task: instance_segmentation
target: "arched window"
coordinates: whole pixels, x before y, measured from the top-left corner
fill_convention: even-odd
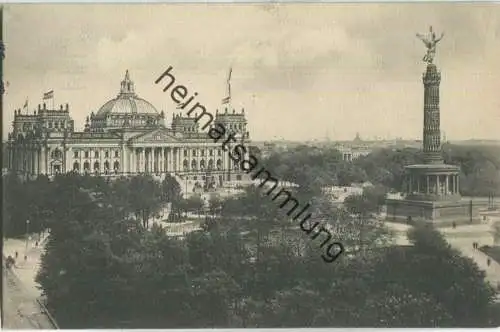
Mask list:
[[[74,162],[73,167],[73,171],[78,172],[79,172],[80,166],[78,162]]]
[[[108,161],[105,161],[104,166],[105,171],[108,171],[110,167],[110,165]]]
[[[187,171],[188,169],[188,161],[185,159],[183,162],[183,170]]]
[[[94,164],[94,171],[98,171],[100,170],[100,166],[99,162],[96,161]]]
[[[200,163],[200,170],[204,170],[205,168],[205,160],[201,160]]]
[[[51,153],[53,159],[61,159],[62,157],[62,153],[59,149],[55,149],[52,153],[52,155]]]
[[[194,148],[192,151],[192,155],[194,156],[198,155],[196,153],[196,151]]]
[[[192,170],[196,170],[197,168],[197,164],[196,160],[192,160],[191,165]]]
[[[208,162],[208,169],[211,170],[213,169],[214,165],[213,159],[210,159]]]
[[[84,169],[85,171],[89,171],[90,169],[90,164],[87,160],[84,164]]]
[[[188,151],[186,150],[184,150],[184,157],[187,157],[188,155]]]
[[[217,169],[220,170],[222,169],[222,160],[220,159],[218,159],[216,165],[217,165]]]

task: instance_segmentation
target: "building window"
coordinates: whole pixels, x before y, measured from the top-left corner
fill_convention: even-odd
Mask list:
[[[57,149],[53,151],[52,154],[52,158],[55,159],[61,159],[62,157],[62,152],[59,150]]]
[[[213,150],[209,150],[209,155],[212,156],[213,156]]]
[[[119,170],[120,168],[120,165],[118,161],[115,161],[113,165],[113,168],[116,174]]]
[[[52,126],[52,122],[49,122],[48,124],[48,128],[50,128],[51,130]]]
[[[105,151],[105,158],[109,158],[109,152],[107,151]]]
[[[118,158],[119,156],[119,151],[115,151],[115,158]]]
[[[188,154],[187,150],[184,150],[184,157],[187,157],[188,155]]]
[[[79,158],[79,154],[78,151],[75,151],[74,154],[74,158]]]
[[[85,158],[89,158],[89,152],[87,151],[86,150],[84,154]]]
[[[218,150],[218,156],[221,156],[222,155],[222,151],[220,150]]]
[[[95,155],[94,153],[95,157],[95,158],[99,158],[99,151],[95,151]]]
[[[197,155],[196,152],[197,151],[193,149],[192,151],[192,155],[195,156]]]
[[[203,149],[201,152],[201,157],[204,157],[205,156],[205,152]]]

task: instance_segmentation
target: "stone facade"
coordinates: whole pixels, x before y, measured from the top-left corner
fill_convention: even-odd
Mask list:
[[[165,114],[157,111],[153,105],[137,96],[134,89],[128,70],[120,86],[120,91],[117,97],[105,103],[96,113],[92,112],[86,120],[84,132],[75,132],[68,104],[57,109],[48,109],[46,104],[41,105],[31,114],[22,114],[20,110],[16,110],[12,129],[7,142],[7,162],[8,170],[34,178],[40,174],[51,175],[70,172],[107,176],[146,174],[160,175],[168,173],[176,177],[178,181],[189,181],[191,185],[215,187],[221,186],[228,181],[243,181],[248,177],[230,157],[229,152],[223,149],[221,142],[214,142],[206,132],[200,132],[194,117],[173,114],[171,127],[165,127]],[[244,111],[230,113],[227,109],[222,113],[217,112],[214,122],[223,124],[228,132],[237,132],[236,138],[248,145],[250,141]]]

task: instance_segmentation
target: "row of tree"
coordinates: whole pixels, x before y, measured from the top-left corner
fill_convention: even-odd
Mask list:
[[[168,237],[160,227],[146,225],[144,217],[157,211],[156,205],[139,200],[153,192],[167,198],[171,186],[149,183],[147,178],[113,182],[68,175],[47,183],[43,179],[19,187],[18,197],[28,197],[28,190],[44,192],[49,199],[38,202],[39,208],[50,216],[46,221],[51,231],[37,279],[58,322],[64,328],[115,328],[304,327],[361,326],[383,327],[488,326],[498,324],[492,303],[493,293],[475,264],[451,249],[435,230],[419,227],[410,236],[415,245],[408,247],[390,247],[391,235],[382,223],[372,218],[364,218],[368,211],[378,211],[380,191],[366,191],[361,200],[348,205],[348,210],[334,206],[319,194],[311,198],[315,220],[328,224],[335,239],[343,243],[348,251],[332,264],[325,264],[318,253],[318,245],[303,235],[298,226],[284,216],[273,202],[258,189],[250,188],[243,195],[226,200],[214,199],[210,202],[210,214],[202,231],[192,233],[182,240]],[[10,204],[24,206],[24,202],[12,200]],[[297,192],[295,197],[304,198],[308,195]],[[132,192],[140,190],[138,194],[131,199]]]
[[[266,168],[272,170],[275,175],[283,180],[292,181],[303,187],[336,186],[347,186],[355,182],[359,183],[367,181],[386,187],[390,190],[400,191],[403,183],[404,166],[423,163],[423,153],[419,150],[411,148],[395,149],[377,149],[368,155],[351,162],[343,161],[341,153],[333,148],[322,148],[306,146],[300,146],[284,152],[273,154],[265,160]],[[459,165],[461,169],[461,182],[460,189],[463,196],[479,196],[486,197],[492,194],[500,196],[500,147],[494,146],[464,146],[445,144],[443,148],[443,157],[446,163]]]
[[[173,222],[182,222],[186,217],[186,212],[191,212],[201,214],[204,208],[204,203],[200,196],[192,196],[186,199],[182,198],[179,184],[173,177],[167,176],[161,183],[148,176],[124,177],[110,182],[100,177],[82,176],[71,174],[56,176],[52,182],[47,176],[40,176],[34,181],[23,181],[15,175],[3,175],[4,202],[3,211],[3,228],[4,236],[11,237],[19,237],[31,233],[40,232],[50,227],[54,213],[61,209],[68,195],[75,198],[79,195],[89,195],[93,201],[101,202],[105,196],[105,203],[115,207],[114,213],[121,215],[132,215],[146,227],[150,225],[151,217],[160,217],[167,203],[171,203],[168,219]]]

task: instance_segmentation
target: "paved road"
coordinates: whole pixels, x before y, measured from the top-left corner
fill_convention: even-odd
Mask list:
[[[491,224],[479,224],[477,225],[471,225],[457,226],[455,229],[451,228],[441,228],[440,231],[451,246],[461,252],[463,256],[471,258],[478,266],[482,270],[486,272],[486,279],[495,287],[500,284],[500,263],[492,259],[489,267],[487,263],[488,256],[479,250],[472,249],[472,242],[478,242],[480,246],[485,245],[493,245],[494,242],[491,230]],[[410,227],[409,225],[387,222],[386,225],[395,232],[395,240],[396,244],[409,244],[405,233]]]
[[[3,289],[3,320],[2,329],[56,329],[41,307],[23,287],[19,279],[11,271],[4,268],[2,273]]]

